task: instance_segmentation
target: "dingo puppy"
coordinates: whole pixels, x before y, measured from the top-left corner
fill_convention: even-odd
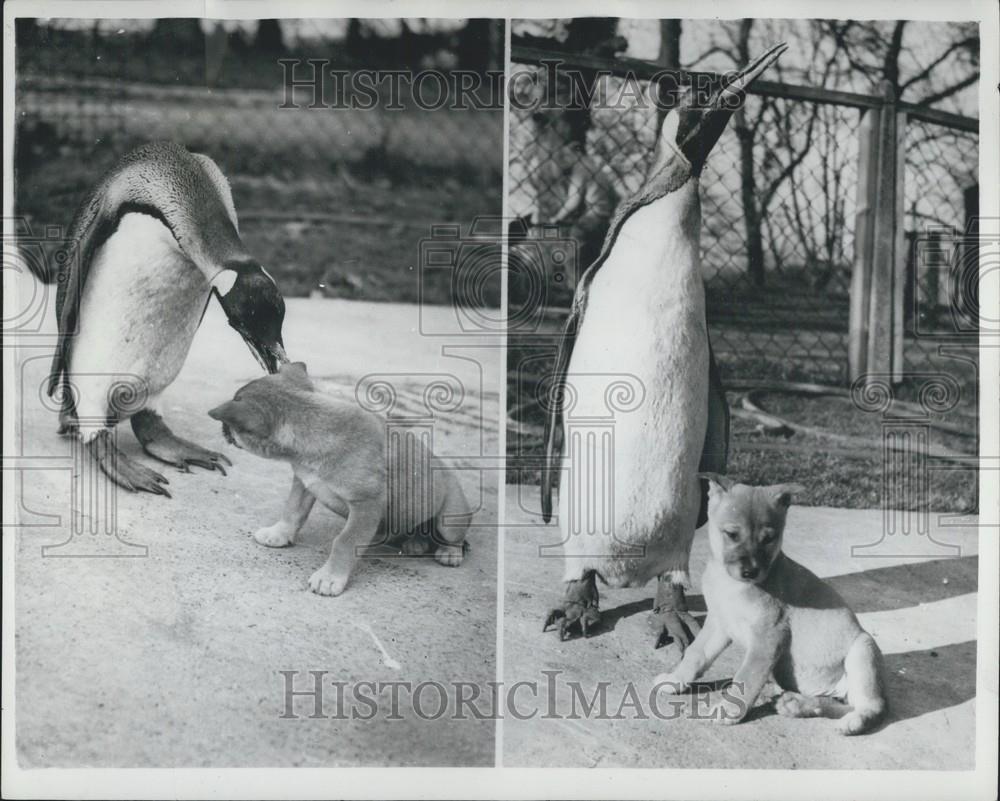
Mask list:
[[[671,692],[684,692],[734,640],[745,649],[746,655],[726,695],[737,704],[715,703],[709,713],[716,722],[736,723],[749,711],[771,674],[784,692],[775,701],[776,712],[786,716],[839,718],[838,731],[847,735],[860,734],[874,725],[887,710],[881,676],[881,654],[873,638],[862,628],[854,614],[833,589],[807,569],[785,556],[781,550],[786,514],[797,485],[754,487],[735,483],[716,474],[698,474],[710,482],[708,521],[712,558],[703,574],[703,591],[708,611],[705,625],[672,672],[657,677]]]
[[[422,555],[435,546],[434,558],[443,565],[458,566],[463,561],[465,533],[473,516],[457,478],[415,439],[403,455],[387,450],[385,422],[376,415],[315,390],[303,363],[283,364],[278,373],[258,379],[240,388],[232,400],[208,412],[211,417],[222,422],[224,435],[229,442],[262,457],[290,462],[293,470],[292,488],[279,522],[254,532],[255,541],[272,548],[290,545],[307,518],[316,499],[347,520],[342,532],[334,539],[329,560],[309,578],[309,587],[315,594],[336,596],[345,589],[359,551],[391,534],[411,535],[402,548],[407,555]]]

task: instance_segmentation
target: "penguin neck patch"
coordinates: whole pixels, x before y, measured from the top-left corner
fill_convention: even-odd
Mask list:
[[[680,161],[689,175],[694,171],[691,163],[685,154],[681,150],[673,140],[669,139],[665,139],[664,142]]]
[[[676,111],[672,111],[665,117],[660,130],[659,141],[662,147],[666,147],[687,168],[689,172],[694,170],[689,160],[676,143],[680,122],[680,117]],[[663,161],[666,154],[662,154],[661,161]]]
[[[236,271],[231,269],[222,269],[210,282],[211,286],[218,292],[220,296],[226,296],[232,289],[237,279],[238,275]]]

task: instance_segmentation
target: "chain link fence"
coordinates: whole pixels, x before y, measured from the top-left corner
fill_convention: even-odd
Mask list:
[[[717,358],[727,378],[786,379],[842,385],[848,382],[848,325],[857,213],[865,200],[858,190],[860,123],[864,111],[858,107],[751,94],[712,151],[702,175],[702,268],[706,285],[708,321]],[[559,233],[576,244],[579,271],[597,254],[614,207],[641,185],[652,156],[659,122],[650,82],[627,78],[642,91],[622,92],[623,78],[605,76],[599,80],[584,139],[576,139],[559,111],[543,113],[521,107],[512,108],[510,140],[510,209],[531,228],[559,225]],[[954,300],[940,273],[953,262],[945,255],[940,266],[928,267],[917,252],[930,227],[939,226],[941,238],[964,232],[969,215],[968,195],[976,180],[978,136],[914,118],[907,124],[905,138],[905,231],[911,254],[907,267],[906,364],[914,369],[936,351],[941,336],[922,337],[918,323],[943,325],[946,309]],[[549,293],[550,317],[557,321],[573,296],[570,280],[563,291]],[[584,183],[584,201],[570,218],[558,218],[574,183]],[[541,76],[541,67],[524,62],[513,66],[513,72]],[[607,62],[608,70],[626,75],[633,67]],[[528,301],[514,290],[512,302]]]
[[[908,118],[905,134],[906,179],[904,203],[905,236],[908,249],[906,295],[904,302],[908,339],[906,360],[911,369],[926,367],[938,353],[940,345],[961,336],[975,340],[978,335],[978,264],[971,262],[978,250],[978,244],[968,241],[978,233],[978,134]]]
[[[866,96],[760,82],[710,153],[701,177],[701,251],[709,330],[734,414],[729,471],[757,484],[824,474],[826,482],[813,482],[808,502],[829,505],[968,510],[976,508],[974,455],[978,385],[975,246],[963,236],[976,216],[978,149],[977,121]],[[509,205],[523,232],[512,239],[509,296],[513,326],[508,339],[508,483],[537,484],[544,453],[542,408],[577,275],[596,258],[616,205],[641,186],[654,153],[660,117],[648,76],[659,68],[638,62],[515,48],[512,74],[527,76],[524,86],[555,86],[557,102],[537,108],[526,97],[512,107],[510,123]],[[560,108],[559,83],[548,79],[549,60],[562,62],[564,70],[595,77],[593,100],[581,111]],[[894,460],[887,457],[903,424],[914,426],[905,435],[950,451],[944,472],[927,473],[933,460],[918,448]],[[542,295],[518,277],[519,247],[542,254],[532,260],[552,270]],[[891,359],[875,328],[891,318]],[[875,196],[875,187],[889,185],[894,203]],[[799,428],[774,427],[775,414]],[[553,258],[555,249],[565,250],[569,259]],[[878,138],[892,129],[891,146]]]
[[[420,242],[438,225],[457,223],[464,232],[477,217],[502,213],[503,96],[491,88],[489,73],[503,66],[502,20],[271,20],[222,23],[210,20],[17,20],[17,114],[15,207],[33,231],[68,226],[76,206],[104,171],[129,148],[155,139],[170,139],[216,160],[231,183],[244,239],[289,296],[313,294],[374,300],[451,302],[454,292],[446,272],[438,271],[418,287]],[[354,78],[360,71],[391,71],[428,76],[417,98],[414,80],[377,84],[370,109],[349,107],[358,94]],[[449,76],[458,69],[482,78],[477,103],[461,108],[442,92],[454,91]],[[286,69],[297,82],[319,75],[316,89],[305,86],[286,96]],[[500,279],[482,295],[495,306],[500,300]]]

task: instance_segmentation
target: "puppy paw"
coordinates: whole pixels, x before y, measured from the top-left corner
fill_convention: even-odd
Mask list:
[[[429,538],[419,534],[415,534],[404,541],[401,546],[401,552],[406,556],[414,557],[426,555],[430,550],[431,543]]]
[[[784,692],[774,700],[775,711],[779,715],[789,717],[816,717],[822,714],[821,710],[817,704],[801,694],[792,692]]]
[[[338,574],[327,568],[323,567],[313,573],[309,580],[309,588],[313,593],[326,596],[336,596],[342,593],[346,587],[349,577]]]
[[[654,685],[660,691],[675,695],[685,693],[690,687],[689,683],[681,679],[676,673],[671,672],[657,675],[654,680]]]
[[[462,564],[464,556],[464,547],[461,545],[443,545],[437,548],[435,555],[436,561],[442,565],[450,567],[457,567]]]
[[[279,521],[273,525],[259,529],[253,534],[255,541],[262,545],[269,547],[276,548],[284,547],[292,544],[292,538],[291,533],[283,522]]]
[[[716,693],[712,693],[707,702],[700,699],[696,699],[694,717],[699,720],[717,725],[735,725],[741,722],[746,713],[737,703],[722,698]]]
[[[840,734],[846,736],[851,736],[863,733],[868,727],[868,723],[862,715],[857,712],[850,712],[839,720],[834,729]]]

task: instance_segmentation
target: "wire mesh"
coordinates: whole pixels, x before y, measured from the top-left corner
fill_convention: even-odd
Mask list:
[[[978,330],[978,203],[978,135],[912,119],[907,124],[905,138],[906,172],[904,211],[907,251],[904,314],[907,338],[906,361],[908,370],[925,368],[938,353],[942,343],[963,339],[975,346]]]
[[[706,289],[707,315],[714,351],[726,382],[738,384],[744,380],[792,380],[844,386],[848,384],[849,313],[857,215],[873,202],[858,186],[862,109],[852,106],[752,95],[735,115],[709,156],[699,181],[702,211],[701,266]],[[532,228],[558,227],[559,236],[576,247],[578,275],[598,253],[614,207],[642,184],[657,142],[658,113],[648,83],[628,77],[641,91],[622,94],[623,78],[602,75],[588,109],[584,137],[578,120],[559,120],[559,111],[512,107],[510,122],[509,207]],[[976,196],[978,136],[911,118],[905,130],[904,242],[909,246],[905,278],[904,379],[896,394],[916,399],[921,379],[935,372],[956,373],[966,407],[975,402],[975,354],[943,355],[939,347],[956,335],[955,307],[965,311],[966,330],[976,331],[975,270],[968,242],[957,236],[974,213],[969,204]],[[515,328],[508,346],[509,452],[513,457],[510,481],[535,483],[542,453],[540,400],[551,374],[562,323],[573,296],[571,281],[559,291],[549,291],[544,324]],[[567,218],[567,198],[581,181],[586,187],[583,208]],[[511,273],[510,303],[531,303]],[[630,65],[606,61],[604,69],[620,76],[631,72]],[[513,74],[537,75],[541,67],[515,63]]]
[[[716,352],[727,374],[802,378],[840,382],[846,377],[848,293],[853,259],[852,232],[856,198],[858,110],[772,98],[751,97],[715,146],[701,177],[703,227],[701,240],[702,268],[707,290],[709,322]],[[569,183],[581,175],[587,184],[584,209],[565,226],[568,236],[575,239],[583,268],[598,249],[614,207],[641,185],[654,151],[658,120],[647,82],[638,82],[643,91],[630,108],[621,109],[621,79],[603,77],[584,143],[577,145],[562,136],[558,125],[529,110],[514,109],[511,116],[510,201],[511,211],[540,226],[552,223],[567,195]],[[616,98],[615,107],[600,108],[600,96]],[[515,65],[514,70],[532,71],[530,65]]]
[[[450,302],[453,290],[443,273],[421,288],[415,278],[420,244],[435,225],[457,222],[467,228],[476,217],[502,213],[502,97],[489,95],[488,72],[502,65],[502,20],[300,20],[228,22],[193,20],[18,20],[16,210],[36,229],[68,225],[75,207],[105,169],[133,145],[166,138],[214,158],[230,180],[246,243],[275,276],[286,296],[313,293],[378,300]],[[362,70],[447,74],[460,69],[482,75],[481,102],[463,108],[434,92],[454,90],[449,82],[427,81],[420,104],[409,82],[379,84],[373,108],[349,108],[353,75]],[[287,59],[297,81],[312,77],[309,59],[319,60],[324,107],[309,109],[313,89],[296,89],[289,109],[284,90]],[[498,280],[489,300],[499,303]]]

